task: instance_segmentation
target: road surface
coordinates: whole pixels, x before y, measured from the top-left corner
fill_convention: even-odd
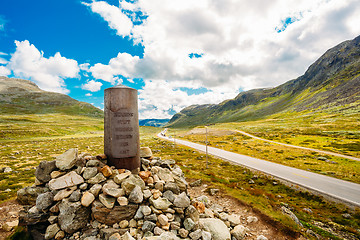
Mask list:
[[[249,137],[260,140],[272,143],[295,148],[308,150],[334,156],[345,158],[352,160],[360,161],[360,158],[355,157],[341,154],[336,153],[322,150],[310,148],[299,146],[282,143],[274,141],[261,138],[250,134],[243,131],[237,130],[233,130]]]
[[[267,161],[239,154],[208,146],[208,153],[212,155],[242,166],[257,170],[307,189],[311,190],[331,198],[339,200],[350,205],[360,207],[360,184],[350,182],[318,174],[298,169]],[[187,146],[198,150],[204,152],[206,151],[206,147],[207,146],[179,139],[175,139],[175,143]],[[158,137],[170,141],[174,142],[174,138],[168,138],[158,133]]]

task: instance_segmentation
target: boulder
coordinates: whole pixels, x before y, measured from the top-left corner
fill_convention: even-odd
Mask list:
[[[143,158],[151,158],[153,155],[151,149],[148,147],[141,147],[140,150],[140,157]]]
[[[93,202],[91,210],[92,210],[93,216],[98,222],[113,226],[113,224],[118,223],[123,220],[131,220],[134,216],[138,208],[138,205],[130,204],[123,206],[115,206],[111,209],[108,208],[104,206],[101,202],[97,200]]]
[[[175,197],[174,204],[174,206],[181,208],[186,208],[190,206],[190,200],[184,191],[183,193],[182,191],[182,193]]]
[[[86,225],[90,219],[91,215],[90,209],[83,206],[82,206],[80,202],[70,202],[64,199],[59,205],[59,211],[58,222],[60,226],[61,229],[66,232],[71,234],[82,228],[86,226]]]
[[[36,200],[39,194],[41,194],[47,192],[49,189],[46,187],[26,187],[17,191],[17,199],[21,205],[34,205],[36,204]]]
[[[229,229],[227,227],[224,222],[219,219],[218,219],[204,218],[206,219],[201,219],[199,220],[200,226],[202,229],[206,231],[211,233],[212,239],[221,240],[231,240],[231,237]]]
[[[36,208],[41,211],[43,211],[50,207],[52,205],[54,197],[54,194],[51,192],[47,192],[39,195],[38,196],[36,200]]]
[[[56,166],[55,161],[41,161],[37,168],[36,169],[35,174],[36,180],[37,178],[40,182],[45,183],[51,180],[51,172],[55,170],[56,168]]]
[[[49,188],[52,190],[57,190],[70,187],[84,183],[84,179],[74,171],[72,171],[58,178],[50,180],[49,184]]]
[[[141,178],[140,176],[131,174],[131,175],[124,180],[123,180],[121,184],[121,188],[125,190],[126,195],[129,195],[131,191],[136,187],[134,186],[138,186],[142,189],[141,190],[145,189],[145,183]]]
[[[60,169],[61,170],[66,170],[70,169],[75,166],[77,159],[78,154],[78,150],[75,148],[73,148],[68,150],[64,153],[63,154],[56,157],[56,167]]]

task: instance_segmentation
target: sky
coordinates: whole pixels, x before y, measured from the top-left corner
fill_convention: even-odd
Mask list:
[[[346,40],[352,39],[360,34],[360,0],[195,0],[108,0],[102,1],[92,0],[0,0],[0,76],[32,80],[43,90],[63,93],[78,100],[88,102],[101,109],[105,108],[103,102],[104,89],[120,84],[138,89],[140,119],[157,118],[169,118],[185,107],[195,104],[215,104],[234,97],[240,92],[256,88],[264,88],[275,87],[304,73],[308,67],[328,49]]]

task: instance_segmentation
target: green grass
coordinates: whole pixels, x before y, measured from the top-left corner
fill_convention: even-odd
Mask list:
[[[206,161],[204,154],[196,152],[189,148],[173,145],[173,143],[164,141],[154,137],[161,129],[150,127],[140,127],[141,145],[150,147],[155,155],[165,159],[174,159],[183,170],[187,178],[196,179],[202,179],[212,185],[222,189],[228,194],[239,199],[243,203],[257,209],[283,225],[284,229],[288,228],[301,232],[300,228],[296,226],[292,220],[282,214],[280,208],[285,202],[302,221],[308,223],[310,228],[315,232],[323,236],[330,236],[328,231],[315,226],[315,222],[333,222],[338,225],[337,232],[354,236],[360,236],[356,229],[360,229],[360,212],[357,210],[353,212],[341,204],[334,204],[325,201],[321,198],[305,192],[299,192],[280,183],[273,185],[274,180],[259,173],[252,172],[242,167],[234,165],[212,157],[208,158],[209,168],[205,169]],[[55,156],[61,154],[70,148],[78,148],[80,152],[87,152],[93,155],[103,153],[103,138],[101,134],[103,127],[103,120],[96,118],[78,117],[56,114],[46,115],[0,116],[0,129],[28,129],[29,132],[17,135],[9,131],[4,133],[0,147],[0,167],[11,166],[13,173],[0,173],[0,202],[14,198],[18,189],[33,184],[35,167],[43,160],[53,160]],[[341,215],[348,212],[352,214],[352,219],[346,219]],[[240,136],[235,136],[238,141],[249,141],[249,139],[244,139]],[[305,212],[304,208],[312,208],[312,214]],[[250,179],[254,180],[255,184],[249,184]],[[224,139],[220,144],[230,140]],[[5,191],[10,188],[9,192]]]

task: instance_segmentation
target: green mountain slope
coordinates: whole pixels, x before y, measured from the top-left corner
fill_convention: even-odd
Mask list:
[[[360,35],[352,40],[346,41],[330,49],[324,54],[308,68],[304,75],[274,88],[264,89],[255,89],[241,93],[233,99],[225,101],[219,104],[195,105],[186,108],[175,114],[169,122],[168,126],[175,127],[193,126],[213,123],[243,121],[261,119],[277,113],[294,112],[298,112],[306,110],[327,111],[352,108],[356,109],[360,109]]]
[[[3,77],[0,77],[0,114],[35,114],[58,113],[73,115],[83,115],[95,117],[103,117],[103,111],[95,107],[88,103],[78,101],[66,95],[58,93],[41,90],[36,84],[30,81],[26,80]]]

